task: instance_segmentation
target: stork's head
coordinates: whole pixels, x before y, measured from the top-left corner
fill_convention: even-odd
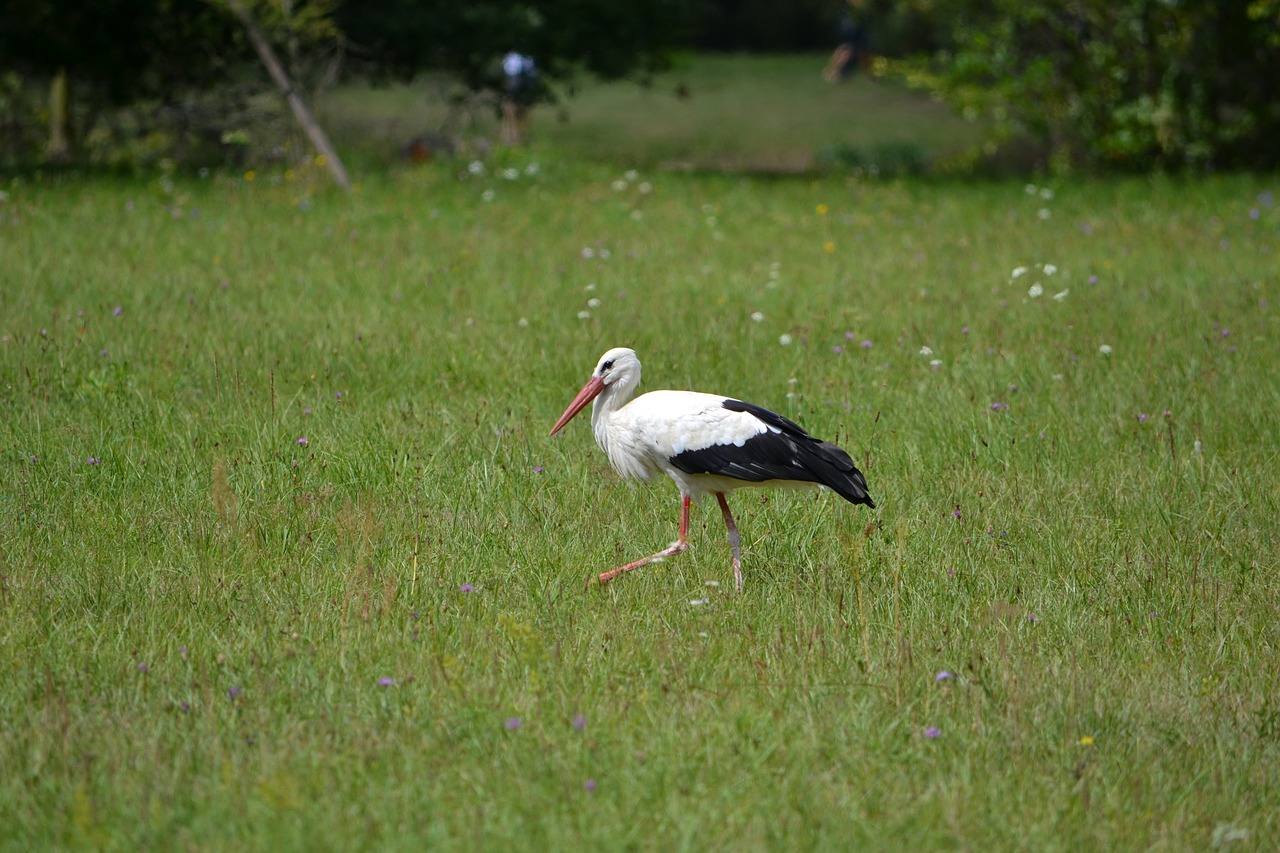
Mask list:
[[[607,350],[601,357],[591,377],[573,400],[549,433],[553,435],[561,429],[588,404],[608,388],[615,388],[626,396],[638,385],[641,375],[641,365],[634,350],[622,347]]]

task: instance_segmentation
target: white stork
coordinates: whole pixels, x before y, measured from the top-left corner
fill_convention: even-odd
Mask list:
[[[649,392],[628,403],[641,379],[641,365],[634,350],[616,347],[603,354],[589,380],[554,425],[550,434],[555,435],[593,399],[592,426],[597,442],[621,477],[647,480],[655,474],[667,474],[680,488],[682,506],[678,538],[662,551],[598,575],[592,582],[607,583],[622,573],[687,550],[690,503],[707,494],[715,494],[726,522],[736,585],[742,589],[740,537],[724,494],[741,487],[772,486],[807,488],[826,486],[852,503],[874,506],[864,477],[845,450],[813,437],[793,421],[759,406],[714,394],[666,390]]]

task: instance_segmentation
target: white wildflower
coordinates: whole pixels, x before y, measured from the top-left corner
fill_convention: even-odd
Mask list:
[[[506,168],[501,175],[507,180],[514,180],[518,179],[520,175],[520,171],[515,168]]]
[[[1109,356],[1112,354],[1113,350],[1111,346],[1107,344],[1102,344],[1099,348],[1099,353],[1104,356]]]
[[[643,194],[647,194],[651,192],[653,188],[652,184],[648,182],[641,182],[638,187],[639,192]]]
[[[929,346],[925,345],[920,348],[919,354],[926,357],[933,355],[933,350]]]
[[[624,175],[627,181],[634,182],[638,177],[638,172],[633,169],[627,171]]]
[[[942,367],[943,363],[941,359],[934,359],[930,361],[930,367],[935,370],[938,370]]]
[[[783,346],[790,346],[792,343],[792,336],[784,333],[779,338],[779,344]]]
[[[584,247],[581,252],[582,257],[585,259],[590,259],[594,257],[595,253],[593,247]]]
[[[527,176],[533,176],[538,174],[540,168],[538,163],[534,162],[529,164],[525,167],[524,171]]]
[[[1043,294],[1044,290],[1042,285],[1038,282],[1036,282],[1028,289],[1028,296],[1032,298],[1038,298]]]
[[[1024,266],[1019,266],[1014,269],[1011,273],[1011,279],[1016,279],[1020,277],[1028,272],[1028,268]]]
[[[1058,270],[1057,265],[1049,264],[1044,264],[1042,268],[1045,275],[1054,275]]]
[[[701,606],[706,605],[710,603],[710,598],[702,598],[700,599],[694,599],[690,600],[690,606]]]
[[[620,180],[615,180],[611,186],[613,190],[617,192],[624,191],[628,185],[626,181]]]
[[[577,314],[578,319],[583,320],[589,319],[591,315],[590,311],[586,310],[580,310]]]
[[[1037,216],[1042,220],[1046,220],[1050,219],[1052,214],[1050,210],[1046,208],[1042,208],[1037,211]]]
[[[756,311],[750,314],[751,320],[758,323],[764,321],[765,315],[760,311]]]
[[[1027,183],[1024,188],[1026,194],[1030,195],[1034,195],[1038,192],[1038,188],[1033,184]]]
[[[1065,300],[1069,293],[1069,289],[1065,289],[1053,295],[1053,299],[1060,302]]]
[[[484,191],[481,196],[483,201],[487,202],[491,202],[495,197],[495,192],[491,189]]]
[[[599,308],[601,304],[601,299],[593,297],[588,300],[587,303],[588,307],[592,309]]]
[[[643,217],[642,211],[636,209],[631,211],[630,218],[634,221],[640,221]]]
[[[709,580],[705,582],[705,586],[711,588],[719,588],[720,584],[719,581],[713,580]]]
[[[484,173],[485,169],[484,165],[480,160],[475,160],[468,164],[468,172],[473,175],[480,175]]]
[[[527,328],[529,325],[529,321],[526,317],[521,317],[518,321],[518,326],[522,328]]]
[[[1053,192],[1050,188],[1044,187],[1046,188],[1041,188],[1039,194],[1041,198],[1046,201],[1052,200],[1055,197]]]

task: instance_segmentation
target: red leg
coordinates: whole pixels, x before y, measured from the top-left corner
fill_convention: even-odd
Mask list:
[[[665,549],[642,559],[603,573],[588,581],[587,587],[597,583],[604,585],[621,574],[643,566],[684,552],[689,547],[688,540],[689,519],[691,498],[686,494],[682,499],[682,506],[678,539]]]
[[[740,536],[725,497],[723,493],[717,493],[716,496],[724,517],[728,533],[728,538],[731,549],[736,588],[740,591],[743,587],[743,580],[741,571],[740,548]]]

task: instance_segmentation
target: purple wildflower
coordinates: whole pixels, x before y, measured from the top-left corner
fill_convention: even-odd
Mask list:
[[[1148,415],[1145,413],[1140,413],[1137,415],[1137,419],[1140,423],[1145,422],[1148,420]]]
[[[302,446],[309,446],[309,440],[305,435],[296,439],[295,444]]]
[[[189,713],[191,709],[191,705],[185,700],[180,703],[180,708],[183,713]]]
[[[1029,622],[1033,623],[1037,621],[1037,616],[1033,613],[1029,613],[1027,617]]]
[[[123,311],[122,306],[116,306],[113,311],[113,316],[120,317]]]
[[[517,716],[513,716],[506,720],[504,725],[507,731],[515,731],[521,728],[523,724],[523,722],[521,718]]]
[[[1221,337],[1225,338],[1230,335],[1230,330],[1226,328],[1221,329]]]
[[[963,325],[961,330],[962,334],[969,334],[970,330],[968,326],[966,324],[964,327]]]
[[[149,672],[149,665],[145,661],[141,661],[137,664],[136,668],[139,673],[145,673]]]
[[[944,670],[937,673],[935,677],[935,682],[941,682],[952,679],[954,677],[952,673]]]
[[[587,723],[585,716],[581,714],[573,716],[572,724],[575,730],[582,732],[585,730]]]
[[[856,337],[852,331],[847,331],[843,334],[846,340],[852,340]]]
[[[956,520],[960,520],[962,517],[962,513],[960,508],[956,507],[952,514]]]
[[[460,592],[469,593],[473,591],[473,586],[469,583],[464,583],[459,586]]]
[[[180,657],[186,660],[188,657],[189,653],[188,649],[185,645],[181,645],[178,650]]]
[[[936,726],[928,726],[923,733],[924,737],[928,739],[935,739],[941,736],[941,730]]]
[[[840,345],[836,345],[832,347],[835,354],[842,354],[844,351],[844,347]]]
[[[590,778],[585,781],[584,788],[589,794],[595,791],[597,787],[597,783],[594,778]]]
[[[1255,207],[1250,209],[1249,214],[1250,219],[1256,221],[1259,219],[1261,214],[1259,209]]]
[[[535,473],[543,473],[545,469],[544,466],[534,466],[532,470]]]
[[[1088,278],[1088,284],[1092,285],[1097,284],[1099,278],[1095,273]]]
[[[227,691],[229,700],[234,701],[241,696],[243,692],[241,686],[233,685]]]
[[[96,465],[100,463],[100,459],[97,457],[91,457],[86,458],[86,464],[91,465]]]
[[[378,679],[377,684],[382,687],[392,687],[396,685],[396,679],[389,677],[385,677]]]
[[[336,400],[341,401],[343,398],[343,391],[335,391],[334,396]]]
[[[874,343],[870,340],[863,340],[860,345],[863,348],[872,348]]]
[[[1005,411],[1009,409],[1008,405],[1000,401],[996,401],[991,404],[991,411]]]

